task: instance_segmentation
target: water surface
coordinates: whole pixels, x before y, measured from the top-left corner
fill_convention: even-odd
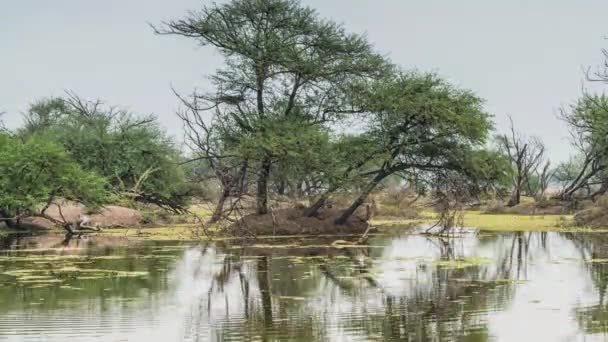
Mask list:
[[[608,341],[608,310],[605,297],[608,286],[608,236],[601,234],[574,234],[537,232],[497,233],[467,231],[448,237],[432,237],[410,233],[373,237],[365,247],[340,249],[329,246],[331,239],[275,239],[256,241],[257,245],[240,245],[230,242],[201,243],[135,241],[105,237],[66,241],[58,236],[21,237],[9,236],[0,241],[0,341],[387,341]]]

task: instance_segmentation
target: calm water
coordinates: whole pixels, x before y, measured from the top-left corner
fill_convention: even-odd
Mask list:
[[[428,237],[412,234],[373,237],[366,248],[335,249],[318,239],[283,239],[258,241],[258,245],[240,246],[227,243],[129,242],[121,239],[97,238],[67,242],[56,236],[3,238],[0,245],[0,341],[251,341],[398,341],[608,341],[608,309],[606,295],[608,287],[608,234],[502,233],[498,234],[466,232],[449,238]]]

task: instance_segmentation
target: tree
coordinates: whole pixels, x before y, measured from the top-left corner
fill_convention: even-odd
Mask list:
[[[222,5],[215,4],[190,13],[183,19],[166,22],[159,28],[154,28],[156,33],[182,36],[196,39],[200,45],[216,47],[225,59],[225,67],[217,72],[212,78],[215,89],[209,94],[196,95],[208,103],[208,108],[216,113],[221,126],[225,131],[224,136],[231,135],[237,140],[249,137],[262,138],[262,142],[272,140],[278,126],[297,123],[300,127],[324,125],[358,109],[353,107],[346,86],[355,79],[375,78],[387,70],[387,64],[381,56],[375,53],[364,37],[348,33],[339,25],[333,22],[320,19],[314,10],[301,6],[297,0],[234,0]],[[257,187],[257,213],[263,214],[268,212],[268,187],[273,165],[277,159],[276,150],[271,149],[267,143],[254,145],[256,152],[248,162],[256,169]]]
[[[327,187],[312,205],[308,207],[304,213],[305,216],[312,217],[317,216],[319,211],[327,202],[334,193],[340,190],[357,190],[366,186],[368,179],[366,172],[371,172],[381,166],[383,161],[383,153],[382,148],[375,143],[375,137],[367,132],[359,134],[341,135],[333,144],[331,148],[331,153],[325,154],[330,157],[330,161],[324,164],[326,167],[325,178]]]
[[[522,191],[542,161],[544,156],[545,148],[541,141],[537,138],[533,137],[524,137],[516,131],[512,120],[509,116],[510,122],[510,134],[499,135],[497,139],[500,149],[507,155],[511,162],[512,167],[514,171],[512,177],[512,185],[513,189],[511,198],[508,203],[508,206],[514,206],[520,204]]]
[[[41,135],[63,147],[71,158],[85,170],[92,171],[106,178],[113,192],[119,195],[136,201],[155,204],[168,209],[182,211],[192,189],[186,182],[183,171],[179,166],[181,156],[171,140],[165,134],[153,116],[140,117],[114,107],[105,106],[101,101],[87,101],[69,92],[65,98],[54,98],[44,99],[33,104],[25,115],[25,126],[17,132],[19,136],[27,137],[34,135]]]
[[[559,197],[564,200],[572,199],[579,190],[587,188],[590,196],[594,198],[608,191],[608,179],[606,172],[608,165],[608,98],[604,95],[592,95],[586,94],[568,109],[562,109],[561,117],[569,126],[573,145],[578,149],[580,162],[576,165],[572,163],[562,166],[563,171],[567,171],[570,180],[560,193]],[[591,194],[591,186],[600,185],[595,192]],[[566,173],[560,171],[560,175]],[[576,167],[576,172],[572,169]]]
[[[482,100],[470,92],[455,87],[433,74],[407,73],[401,73],[380,81],[361,85],[359,98],[363,107],[369,110],[367,133],[376,152],[374,157],[377,168],[365,173],[369,180],[358,197],[336,222],[343,225],[380,182],[392,174],[413,172],[435,174],[447,170],[463,174],[467,173],[467,164],[465,160],[483,144],[491,127],[489,116],[482,108]]]
[[[8,133],[8,132],[5,126],[4,125],[4,121],[3,123],[2,117],[4,114],[4,112],[0,112],[0,134],[3,133]]]
[[[35,135],[23,140],[0,132],[0,220],[6,222],[10,227],[19,228],[20,220],[25,217],[34,216],[43,217],[68,228],[68,222],[57,220],[45,214],[46,210],[59,199],[63,199],[78,202],[93,207],[103,204],[107,197],[106,183],[104,179],[92,172],[85,171],[65,153],[61,146],[48,141],[44,137]]]
[[[548,159],[544,164],[540,164],[526,179],[526,191],[527,195],[533,197],[537,202],[545,199],[546,192],[554,178],[556,170],[551,168],[551,163]],[[544,165],[541,168],[540,165]]]
[[[225,209],[226,201],[232,196],[241,197],[245,191],[245,180],[248,168],[248,159],[240,159],[229,152],[230,148],[219,135],[220,131],[216,120],[212,118],[209,124],[204,120],[205,109],[201,107],[196,96],[193,96],[191,102],[176,93],[176,95],[181,101],[185,108],[177,113],[184,125],[186,139],[186,143],[194,155],[187,163],[203,161],[208,165],[219,182],[221,188],[215,208],[207,224],[213,224],[232,212],[230,207],[226,213]]]

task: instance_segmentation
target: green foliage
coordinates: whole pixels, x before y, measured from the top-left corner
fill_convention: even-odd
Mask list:
[[[167,22],[157,33],[178,35],[196,39],[199,44],[214,46],[225,58],[225,66],[212,77],[215,88],[213,94],[201,94],[196,98],[208,102],[200,107],[209,108],[224,140],[233,152],[249,162],[252,169],[257,169],[258,185],[258,213],[266,213],[267,193],[265,188],[273,165],[279,170],[287,170],[291,160],[298,160],[301,165],[311,160],[318,162],[324,150],[314,148],[323,137],[322,129],[317,128],[340,119],[358,109],[353,109],[350,83],[379,77],[391,68],[384,58],[375,52],[363,36],[347,33],[341,25],[320,18],[316,12],[294,0],[236,0],[223,4],[214,4],[199,11],[192,11],[183,19]]]
[[[32,103],[25,116],[25,121],[24,126],[20,129],[20,133],[27,136],[56,126],[63,116],[68,110],[68,106],[65,100],[59,97],[50,97],[52,98],[42,99]]]
[[[559,197],[563,199],[570,199],[582,189],[586,189],[587,196],[594,198],[608,191],[608,97],[604,95],[592,95],[586,94],[567,110],[563,110],[561,117],[569,126],[574,145],[578,150],[579,155],[573,160],[559,166],[556,173],[556,177],[563,187]]]
[[[105,108],[98,102],[86,102],[74,96],[65,99],[53,98],[39,101],[32,106],[26,115],[26,126],[18,132],[25,137],[37,135],[55,142],[66,150],[69,156],[86,170],[92,171],[106,178],[114,192],[126,194],[137,200],[154,203],[173,208],[183,206],[190,189],[186,182],[184,172],[178,165],[180,161],[179,152],[152,116],[138,117],[130,113],[109,108]]]
[[[0,134],[0,211],[2,215],[11,217],[18,214],[37,212],[44,205],[55,198],[61,198],[80,202],[93,207],[102,204],[107,197],[105,180],[92,172],[86,171],[70,158],[61,147],[38,136],[33,136],[23,141],[5,134]]]
[[[485,149],[480,149],[469,152],[466,156],[463,161],[464,162],[463,169],[466,176],[476,188],[476,193],[486,193],[503,194],[509,190],[511,185],[511,174],[512,170],[510,166],[510,160],[503,154],[499,152]]]
[[[565,115],[565,119],[573,127],[579,135],[583,143],[587,144],[589,148],[593,149],[595,153],[600,154],[605,158],[608,153],[608,96],[603,94],[599,95],[587,95],[583,97],[571,108],[571,112]]]
[[[381,157],[383,161],[382,170],[389,173],[411,170],[432,171],[446,169],[467,171],[466,168],[472,160],[482,160],[481,155],[471,159],[470,154],[484,143],[492,124],[489,116],[482,108],[482,100],[469,91],[458,89],[433,74],[409,73],[401,73],[387,79],[361,87],[359,101],[370,111],[368,130],[371,144],[375,145],[377,159]]]
[[[579,155],[579,156],[572,157],[568,160],[557,165],[553,176],[553,180],[562,188],[566,187],[569,184],[575,180],[583,166],[583,157]]]

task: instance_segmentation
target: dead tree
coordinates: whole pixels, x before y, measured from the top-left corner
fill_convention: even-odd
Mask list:
[[[549,160],[547,160],[540,172],[538,167],[536,171],[535,170],[538,179],[539,185],[537,191],[534,196],[537,201],[544,200],[545,196],[547,190],[553,177],[554,172],[551,168],[551,164]]]
[[[510,135],[506,134],[498,136],[499,147],[505,152],[509,159],[513,168],[512,181],[512,185],[513,189],[511,198],[508,203],[508,206],[514,206],[520,204],[522,191],[525,185],[533,172],[535,172],[542,160],[545,153],[545,148],[541,141],[534,137],[525,137],[516,132],[511,116],[509,117],[510,123]]]
[[[175,95],[180,99],[186,110],[176,112],[185,127],[186,142],[195,157],[185,162],[200,161],[204,159],[212,170],[221,187],[221,191],[212,215],[206,224],[214,224],[226,216],[225,203],[231,197],[240,197],[245,193],[246,177],[249,165],[247,159],[240,159],[226,153],[221,141],[216,137],[215,126],[213,122],[207,123],[203,116],[211,111],[219,111],[222,101],[233,100],[220,97],[214,100],[203,99],[196,94],[192,96],[191,100],[187,100],[174,91]],[[234,206],[230,206],[229,211],[232,211]],[[209,106],[204,104],[212,101]]]

